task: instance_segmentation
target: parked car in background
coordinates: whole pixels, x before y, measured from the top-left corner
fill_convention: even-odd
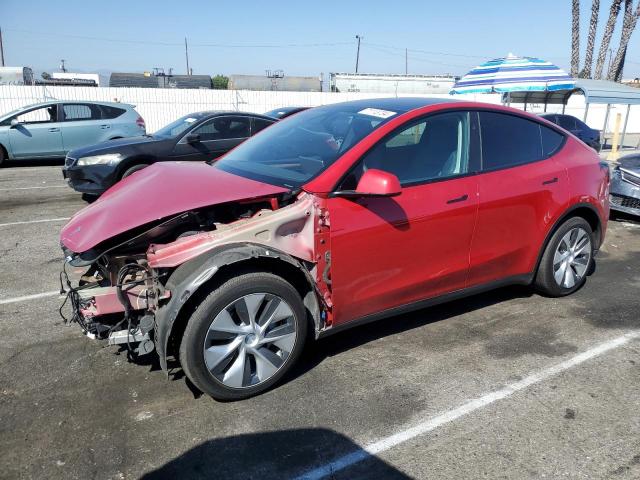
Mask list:
[[[273,126],[234,149],[214,164],[165,162],[150,167],[120,182],[94,203],[77,213],[60,233],[64,256],[78,276],[91,282],[78,287],[66,277],[74,318],[87,333],[115,344],[134,345],[139,355],[157,350],[162,368],[167,369],[167,355],[178,357],[187,376],[201,390],[221,400],[242,399],[264,391],[280,380],[298,359],[308,337],[318,338],[353,326],[509,284],[531,284],[552,298],[578,291],[593,270],[593,258],[604,239],[609,212],[608,200],[609,170],[594,151],[563,130],[532,115],[506,107],[442,99],[390,98],[339,103],[310,109]]]
[[[278,119],[283,119],[296,113],[306,110],[311,107],[283,107],[281,108],[275,109],[265,113],[264,115]]]
[[[166,161],[209,161],[221,156],[249,137],[276,122],[273,118],[257,114],[230,112],[212,111],[189,114],[169,124],[151,135],[141,136],[102,143],[74,150],[67,155],[63,169],[63,175],[73,189],[84,194],[87,201],[97,197],[121,179],[154,163]]]
[[[541,117],[558,125],[574,135],[598,152],[601,150],[600,131],[589,127],[583,122],[574,116],[563,114],[542,114]]]
[[[640,216],[640,154],[632,154],[619,159],[618,164],[612,170],[612,175],[610,189],[610,202],[612,210],[623,212],[628,214]]]
[[[135,110],[133,105],[111,102],[69,101],[55,101],[30,105],[0,116],[0,164],[5,160],[28,160],[35,159],[64,158],[68,151],[108,140],[142,135],[146,133],[144,120]]]

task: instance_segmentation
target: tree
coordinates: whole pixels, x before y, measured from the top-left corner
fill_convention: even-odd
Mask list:
[[[633,0],[625,0],[625,11],[619,47],[609,69],[607,76],[607,80],[621,81],[626,55],[627,47],[633,32],[636,26],[637,20],[640,13],[640,1],[638,4],[634,13],[633,10]]]
[[[212,78],[213,85],[213,89],[227,89],[228,87],[229,78],[226,76],[218,74]]]
[[[622,0],[613,0],[610,9],[609,17],[606,24],[596,64],[594,75],[594,79],[601,79],[605,61],[610,42],[614,31]]]
[[[578,76],[580,56],[579,41],[580,13],[580,7],[579,0],[572,0],[572,30],[571,53],[571,75],[574,77]]]
[[[593,55],[595,44],[600,5],[600,0],[593,0],[592,3],[591,15],[587,40],[587,44],[585,57],[584,66],[579,76],[582,78],[590,78],[592,71]]]

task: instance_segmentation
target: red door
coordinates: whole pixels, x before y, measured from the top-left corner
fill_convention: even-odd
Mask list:
[[[487,171],[477,175],[480,203],[478,213],[478,223],[471,246],[469,284],[473,286],[516,276],[525,276],[533,271],[547,232],[566,206],[569,198],[568,174],[557,154],[563,143],[564,136],[536,122],[516,116],[499,113],[480,112],[483,168]]]
[[[357,172],[372,168],[385,170],[397,175],[403,186],[402,193],[398,197],[349,199],[337,197],[327,200],[331,227],[331,271],[334,318],[337,324],[396,307],[464,288],[468,274],[470,245],[476,219],[478,203],[476,175],[470,174],[470,138],[476,135],[468,112],[459,111],[438,114],[417,120],[401,128],[378,144],[363,157],[344,182],[354,182],[359,178]],[[355,189],[354,183],[342,189]]]
[[[356,200],[333,198],[328,203],[331,225],[331,245],[333,298],[336,324],[452,291],[464,288],[469,268],[469,251],[477,210],[477,187],[475,175],[436,183],[404,188],[400,196],[392,198],[375,198]]]

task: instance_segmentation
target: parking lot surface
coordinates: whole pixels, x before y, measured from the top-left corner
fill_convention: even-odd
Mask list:
[[[87,339],[76,325],[66,326],[59,317],[58,273],[63,263],[57,237],[64,220],[85,205],[80,196],[65,186],[57,165],[0,169],[0,454],[0,478],[120,479],[125,478],[480,478],[640,478],[640,224],[628,218],[611,222],[605,244],[598,256],[596,272],[578,293],[562,299],[546,299],[525,288],[507,288],[357,328],[312,344],[286,383],[256,398],[234,403],[218,403],[191,388],[177,366],[167,378],[153,357],[136,365],[127,361],[125,353]]]

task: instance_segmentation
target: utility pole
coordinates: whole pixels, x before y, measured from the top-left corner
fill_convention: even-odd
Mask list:
[[[405,48],[405,75],[409,74],[408,73],[408,50],[409,49]]]
[[[186,35],[185,38],[185,49],[186,65],[187,75],[191,75],[191,71],[189,67],[189,66],[188,45]]]
[[[359,60],[360,46],[361,41],[363,37],[359,35],[356,35],[356,38],[358,42],[357,47],[357,55],[356,60],[355,73],[358,73]]]
[[[3,47],[2,32],[0,27],[0,66],[4,67],[5,66],[4,51]]]

